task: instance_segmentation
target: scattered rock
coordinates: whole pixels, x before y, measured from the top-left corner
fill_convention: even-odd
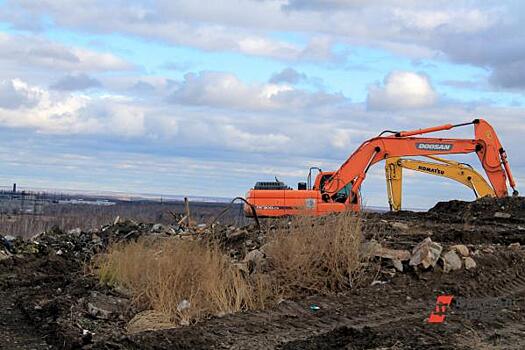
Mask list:
[[[492,254],[496,251],[491,247],[486,247],[482,249],[483,252],[488,254]]]
[[[495,212],[494,215],[495,218],[501,218],[506,219],[511,218],[512,215],[509,213],[499,212]]]
[[[517,242],[510,244],[508,247],[509,249],[513,251],[517,251],[520,250],[521,247],[519,242]]]
[[[386,284],[388,282],[386,281],[374,280],[371,284],[371,286],[380,285]]]
[[[109,320],[112,314],[112,311],[104,309],[95,305],[92,303],[88,303],[88,313],[92,316],[96,318]]]
[[[167,230],[166,229],[163,224],[157,223],[159,224],[154,224],[151,229],[151,232],[154,233],[163,233]]]
[[[394,228],[399,229],[403,231],[407,231],[409,230],[409,226],[405,223],[399,222],[391,222],[390,224],[392,228]]]
[[[68,233],[69,235],[78,236],[82,234],[82,230],[79,228],[74,228],[76,229],[72,229],[68,231]]]
[[[467,257],[470,255],[468,247],[462,244],[458,244],[458,245],[451,246],[450,249],[455,251],[460,255],[463,257]]]
[[[466,270],[471,270],[476,268],[477,266],[477,265],[473,258],[469,257],[465,257],[464,259],[463,257],[464,265]]]
[[[97,292],[92,292],[89,297],[89,300],[87,304],[87,310],[88,314],[95,318],[107,320],[116,317],[121,314],[122,314],[129,302],[128,299],[120,298],[115,297]]]
[[[250,272],[248,265],[246,262],[240,262],[238,263],[234,263],[233,266],[243,273],[245,274],[249,274]]]
[[[10,242],[12,242],[16,240],[16,237],[10,235],[7,235],[3,236],[5,241]]]
[[[443,249],[441,245],[433,241],[428,237],[421,242],[414,248],[412,252],[412,256],[410,260],[409,265],[414,266],[422,265],[426,269],[430,267],[434,267],[438,260]]]
[[[266,264],[265,254],[256,248],[255,250],[250,251],[245,257],[243,261],[247,264],[250,271],[250,272],[259,271],[263,270],[265,268]]]
[[[455,251],[451,250],[444,254],[441,258],[443,262],[443,271],[446,273],[458,270],[462,268],[462,261],[461,259]]]
[[[372,253],[373,256],[388,259],[401,261],[405,261],[410,260],[411,255],[409,251],[407,250],[401,250],[391,249],[383,247],[378,243],[380,245],[374,247],[374,251]]]
[[[7,259],[12,255],[6,251],[0,250],[0,261]]]
[[[246,230],[243,230],[238,229],[231,231],[232,230],[228,230],[227,234],[227,238],[230,240],[240,240],[246,237],[248,233]]]
[[[397,271],[402,272],[403,272],[403,265],[401,261],[399,260],[392,260],[393,265]]]
[[[117,216],[114,221],[113,224],[114,225],[118,225],[120,222],[120,216]]]

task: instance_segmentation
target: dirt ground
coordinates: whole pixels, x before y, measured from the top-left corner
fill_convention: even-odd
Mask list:
[[[0,261],[0,349],[7,349],[521,349],[525,346],[525,198],[510,198],[502,200],[481,200],[471,203],[454,201],[440,204],[427,213],[404,212],[366,215],[363,220],[365,234],[368,238],[381,236],[381,244],[390,248],[411,250],[427,236],[446,247],[461,243],[468,247],[477,267],[445,273],[441,265],[425,270],[404,266],[404,272],[395,271],[388,259],[372,261],[370,268],[375,271],[371,282],[336,296],[312,296],[299,300],[284,300],[272,309],[239,313],[204,320],[194,325],[165,330],[144,332],[131,335],[126,333],[125,326],[135,311],[125,294],[99,285],[84,269],[85,254],[76,258],[44,252],[25,254]],[[118,302],[116,315],[107,318],[86,317],[86,304],[103,302],[105,297]],[[428,323],[429,315],[436,307],[436,297],[450,294],[453,298],[443,323]]]

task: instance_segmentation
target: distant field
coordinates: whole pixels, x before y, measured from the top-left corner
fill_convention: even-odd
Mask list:
[[[174,222],[174,217],[169,213],[184,213],[184,202],[159,203],[144,201],[139,202],[119,202],[115,205],[111,206],[58,204],[52,204],[45,206],[43,215],[22,215],[0,214],[0,234],[27,237],[46,230],[54,226],[58,226],[65,230],[73,229],[78,227],[85,231],[105,224],[112,223],[117,216],[141,222],[151,222],[167,224]],[[223,210],[227,204],[219,203],[191,202],[190,207],[193,220],[199,223],[205,223],[211,220]],[[235,205],[225,216],[221,218],[221,222],[238,224],[244,222],[240,205]]]

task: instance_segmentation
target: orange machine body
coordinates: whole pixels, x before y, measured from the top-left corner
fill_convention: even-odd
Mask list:
[[[268,217],[303,214],[314,215],[322,215],[333,212],[339,212],[347,210],[359,211],[361,203],[360,190],[361,185],[365,179],[368,169],[374,164],[390,157],[439,155],[476,153],[497,197],[504,197],[508,195],[507,186],[507,179],[516,194],[516,185],[508,164],[507,156],[492,126],[484,120],[477,119],[470,123],[454,125],[449,124],[418,130],[398,132],[388,136],[380,136],[367,140],[345,161],[337,171],[328,173],[324,172],[318,174],[313,188],[295,190],[290,188],[270,189],[251,189],[247,194],[247,201],[254,206],[258,215]],[[473,123],[475,130],[475,137],[471,139],[418,137],[413,136],[428,133],[446,130]],[[245,214],[251,216],[249,207],[245,206]]]
[[[331,177],[335,172],[321,172],[317,175],[312,189],[297,190],[289,189],[258,190],[254,189],[250,190],[246,196],[247,201],[255,206],[257,214],[262,217],[268,217],[294,215],[323,215],[335,212],[341,212],[349,210],[354,211],[359,211],[361,203],[360,198],[351,203],[349,201],[341,202],[332,201],[328,202],[323,200],[320,189],[325,181]],[[245,214],[250,217],[253,211],[247,206],[245,206]]]

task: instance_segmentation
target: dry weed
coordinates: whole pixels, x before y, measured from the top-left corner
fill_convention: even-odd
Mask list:
[[[361,252],[361,246],[362,238],[359,218],[350,212],[337,215],[328,216],[321,219],[306,216],[293,218],[287,226],[277,230],[264,250],[268,257],[273,275],[285,295],[292,296],[310,293],[330,294],[340,292],[352,287],[361,270],[363,258]]]
[[[133,318],[127,325],[126,329],[129,334],[133,334],[142,332],[174,328],[178,326],[171,320],[169,316],[163,313],[153,310],[148,310],[137,314]]]
[[[136,297],[136,301],[170,317],[172,321],[187,323],[214,314],[234,312],[256,307],[251,286],[229,260],[217,247],[205,245],[197,241],[165,240],[159,241],[141,240],[135,243],[115,245],[109,253],[100,257],[97,263],[101,281],[107,283],[118,283],[131,290]]]
[[[133,292],[136,302],[143,308],[155,311],[140,316],[129,325],[129,332],[152,328],[156,322],[163,327],[169,327],[173,324],[186,324],[209,316],[253,309],[263,309],[274,304],[280,297],[291,298],[309,294],[331,294],[344,291],[353,286],[362,269],[363,261],[361,250],[362,241],[359,218],[349,213],[320,218],[302,217],[293,219],[280,227],[269,236],[269,242],[263,249],[267,256],[270,268],[268,272],[257,272],[248,276],[233,264],[218,246],[197,241],[190,241],[170,239],[159,240],[143,239],[136,242],[117,244],[98,258],[95,264],[101,281],[110,284],[119,284]]]

